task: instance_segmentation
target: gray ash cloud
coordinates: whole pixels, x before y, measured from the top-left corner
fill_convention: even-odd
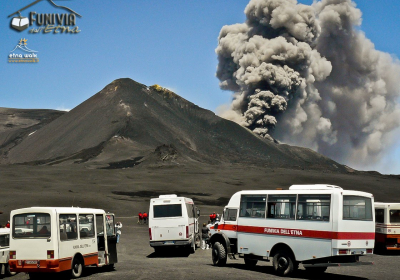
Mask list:
[[[235,121],[266,138],[271,136],[283,142],[308,147],[340,161],[360,167],[367,163],[375,163],[393,144],[393,138],[400,124],[400,63],[388,54],[375,49],[374,45],[359,28],[361,24],[361,12],[351,0],[322,0],[310,6],[298,4],[296,0],[251,0],[245,9],[246,22],[223,27],[218,38],[219,43],[216,51],[219,61],[216,75],[220,81],[221,88],[235,92],[229,109],[222,111],[221,116]]]

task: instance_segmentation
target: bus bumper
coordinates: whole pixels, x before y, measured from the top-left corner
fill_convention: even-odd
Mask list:
[[[67,261],[60,262],[59,260],[34,260],[36,261],[30,260],[9,260],[10,271],[13,272],[60,272],[66,270],[71,269],[71,260]]]
[[[190,240],[171,240],[167,241],[150,241],[150,246],[153,247],[160,247],[177,246],[187,246],[191,245],[192,241]]]

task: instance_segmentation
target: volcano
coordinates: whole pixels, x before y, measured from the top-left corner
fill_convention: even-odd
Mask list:
[[[33,128],[28,125],[18,128],[18,141],[14,141],[10,144],[0,146],[1,164],[58,165],[66,165],[73,164],[90,168],[122,168],[149,165],[175,165],[203,163],[208,164],[250,164],[275,167],[328,170],[334,172],[346,172],[346,167],[309,149],[282,144],[262,138],[235,123],[216,116],[213,112],[201,108],[170,91],[144,85],[127,78],[114,80],[102,90],[69,112],[51,111],[53,117]],[[0,131],[0,139],[5,137],[4,131]]]

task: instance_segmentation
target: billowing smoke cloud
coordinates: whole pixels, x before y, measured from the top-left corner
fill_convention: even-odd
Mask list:
[[[400,124],[400,64],[388,54],[375,50],[373,43],[357,28],[361,23],[361,12],[351,0],[322,0],[310,6],[298,4],[296,0],[251,0],[245,10],[247,19],[245,23],[225,26],[221,29],[218,46],[216,50],[219,62],[217,72],[221,88],[235,92],[230,109],[224,111],[221,115],[237,122],[266,138],[273,137],[283,142],[309,147],[337,160],[358,167],[375,162],[392,143],[394,133]]]

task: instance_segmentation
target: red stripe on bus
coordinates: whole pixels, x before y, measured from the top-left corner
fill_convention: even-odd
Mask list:
[[[336,232],[328,231],[306,230],[300,229],[282,228],[260,227],[252,226],[232,225],[218,225],[217,230],[228,230],[235,231],[243,233],[250,233],[270,235],[289,236],[308,238],[324,239],[345,240],[354,240],[375,239],[375,232]]]

